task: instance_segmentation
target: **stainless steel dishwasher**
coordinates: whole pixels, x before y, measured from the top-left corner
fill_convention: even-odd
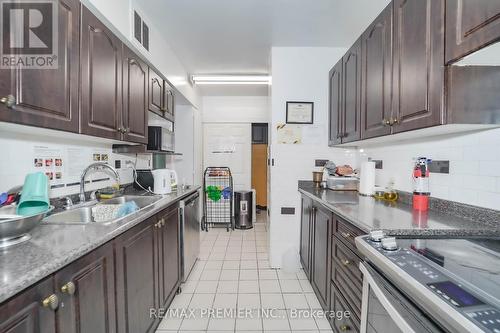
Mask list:
[[[200,196],[198,191],[180,202],[180,212],[181,220],[180,231],[181,242],[180,240],[181,248],[181,278],[183,282],[187,279],[199,255],[200,249],[200,227],[199,206]]]

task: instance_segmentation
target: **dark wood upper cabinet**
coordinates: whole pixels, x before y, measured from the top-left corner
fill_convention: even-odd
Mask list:
[[[361,40],[362,59],[361,94],[361,133],[362,139],[370,138],[390,134],[391,130],[389,121],[391,116],[392,108],[392,63],[393,51],[392,46],[393,17],[392,2],[375,20],[362,35]]]
[[[331,244],[331,230],[332,214],[331,212],[318,207],[314,206],[315,216],[313,224],[312,259],[311,269],[312,271],[312,276],[311,283],[316,292],[320,303],[325,310],[328,309],[329,303],[330,266],[331,262],[330,248]]]
[[[149,315],[149,308],[158,308],[158,270],[156,219],[154,216],[127,231],[115,239],[116,279],[117,331],[126,333],[147,332],[154,332],[157,320]]]
[[[393,129],[395,133],[438,125],[444,123],[444,109],[443,105],[444,91],[444,0],[394,0],[394,56],[393,79],[394,88],[393,103],[393,117],[395,121]]]
[[[59,307],[58,314],[59,332],[72,333],[116,332],[116,320],[114,270],[114,256],[112,243],[108,243],[79,259],[55,274],[55,284],[63,306]]]
[[[0,333],[56,333],[56,311],[47,307],[42,307],[43,300],[52,295],[56,297],[54,293],[53,279],[50,277],[40,282],[12,298],[0,306]]]
[[[164,86],[164,105],[163,109],[164,111],[163,116],[168,119],[172,121],[174,121],[175,104],[175,97],[173,88],[165,81],[163,82]]]
[[[448,63],[461,58],[493,42],[500,40],[500,1],[456,0],[446,0],[446,62]]]
[[[149,111],[156,113],[163,116],[164,110],[164,82],[160,75],[157,74],[153,69],[149,68],[149,81],[148,85],[149,87],[148,92],[149,90],[148,107]]]
[[[160,306],[166,306],[174,297],[180,283],[180,245],[179,241],[180,237],[179,231],[179,211],[177,207],[172,207],[158,214],[159,228],[158,227],[159,237],[159,251],[158,255],[159,261],[160,302]]]
[[[329,145],[332,146],[341,143],[342,131],[342,112],[343,108],[342,103],[343,100],[342,95],[342,59],[329,71]]]
[[[0,105],[0,121],[12,122],[39,127],[50,128],[74,132],[79,132],[78,91],[79,51],[79,20],[80,4],[78,0],[59,0],[55,2],[58,6],[58,67],[54,69],[36,69],[14,70],[4,69],[0,70],[0,98],[12,95],[15,100],[14,108],[8,108],[4,104]]]
[[[123,116],[124,140],[139,143],[147,143],[148,139],[147,133],[148,119],[148,66],[134,53],[128,47],[124,46],[123,51]]]
[[[81,49],[81,130],[84,134],[120,140],[122,132],[121,124],[122,106],[122,43],[115,35],[84,6],[82,6]]]
[[[342,75],[343,79],[342,84],[343,93],[342,112],[342,143],[357,141],[361,138],[360,122],[361,108],[361,40],[358,39],[343,58],[343,68]]]

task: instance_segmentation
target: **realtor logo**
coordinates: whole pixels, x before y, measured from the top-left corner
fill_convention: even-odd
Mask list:
[[[58,65],[57,57],[58,45],[58,6],[57,1],[47,0],[2,0],[0,3],[0,17],[2,22],[0,25],[1,41],[0,68],[45,69],[55,69]]]

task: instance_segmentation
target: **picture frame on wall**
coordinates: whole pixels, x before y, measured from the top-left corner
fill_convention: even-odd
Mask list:
[[[313,124],[314,118],[314,102],[286,101],[286,124]]]

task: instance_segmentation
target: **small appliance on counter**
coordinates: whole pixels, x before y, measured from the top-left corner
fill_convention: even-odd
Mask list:
[[[383,231],[373,231],[368,235],[355,238],[356,246],[366,260],[358,265],[363,274],[363,286],[361,324],[361,332],[403,332],[407,333],[434,332],[486,332],[493,333],[500,332],[500,240],[495,238],[471,239],[402,239],[386,236]]]
[[[342,166],[338,167],[333,161],[329,161],[324,165],[323,179],[326,183],[325,184],[327,189],[338,191],[357,191],[359,184],[359,179],[354,176],[344,175],[347,171],[349,174],[353,174],[353,169],[349,166]],[[339,169],[343,170],[339,175]]]
[[[176,171],[171,169],[157,169],[153,170],[136,170],[137,176],[136,180],[134,183],[134,188],[140,190],[148,190],[156,194],[168,194],[175,190],[177,185],[178,179]]]

